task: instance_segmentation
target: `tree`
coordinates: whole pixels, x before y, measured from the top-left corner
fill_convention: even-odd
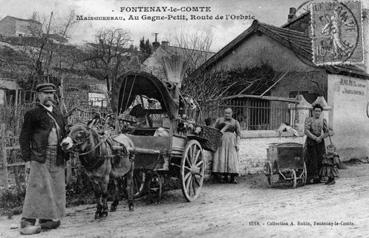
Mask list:
[[[140,51],[140,61],[142,62],[146,60],[152,53],[152,49],[150,43],[151,42],[147,39],[145,42],[144,36],[140,41],[139,47]]]
[[[131,39],[128,33],[122,29],[106,29],[98,32],[95,37],[95,42],[91,43],[88,43],[87,55],[84,61],[86,71],[92,76],[100,80],[106,80],[109,92],[110,91],[110,87],[117,79],[121,74],[129,70],[129,64],[128,64],[133,56],[137,55],[136,49],[131,46]]]
[[[212,36],[204,32],[196,32],[192,34],[184,33],[183,32],[177,34],[174,38],[174,45],[181,48],[182,53],[187,65],[187,69],[185,75],[185,77],[189,75],[209,58],[214,54],[210,50],[212,43]]]

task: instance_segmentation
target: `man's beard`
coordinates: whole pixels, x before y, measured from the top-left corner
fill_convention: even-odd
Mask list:
[[[43,105],[48,106],[53,106],[54,105],[54,101],[51,99],[45,99],[45,102],[44,100]]]

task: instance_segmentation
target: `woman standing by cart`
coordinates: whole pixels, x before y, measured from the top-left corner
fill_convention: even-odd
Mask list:
[[[328,135],[329,131],[326,120],[320,118],[321,114],[323,110],[322,106],[319,104],[315,104],[313,107],[313,116],[306,119],[305,122],[305,135],[307,136],[305,146],[305,160],[307,168],[307,183],[319,183],[320,181],[319,173],[322,166],[322,162],[323,156],[326,153],[324,140]]]
[[[218,118],[215,123],[215,128],[219,129],[222,133],[222,141],[221,145],[217,150],[214,157],[213,166],[213,173],[218,176],[224,175],[226,181],[228,181],[228,177],[230,174],[230,183],[237,183],[238,169],[239,162],[238,159],[239,144],[241,132],[240,131],[240,126],[238,121],[232,118],[232,108],[227,108],[224,112],[224,117]]]

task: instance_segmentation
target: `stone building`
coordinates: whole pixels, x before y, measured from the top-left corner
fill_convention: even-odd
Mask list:
[[[266,63],[282,76],[275,78],[260,91],[256,92],[247,87],[240,88],[232,93],[236,95],[248,95],[247,99],[265,101],[261,109],[253,114],[261,115],[263,110],[271,114],[267,119],[272,121],[275,114],[270,113],[283,105],[288,108],[290,116],[288,123],[298,131],[299,136],[292,136],[288,132],[282,133],[277,130],[278,126],[274,125],[266,130],[261,127],[242,131],[243,137],[240,150],[242,173],[247,173],[261,171],[266,158],[266,149],[270,143],[293,142],[304,143],[303,124],[305,117],[309,115],[310,104],[323,98],[327,101],[325,116],[329,120],[329,125],[336,133],[332,140],[343,160],[348,160],[352,158],[362,158],[368,156],[369,150],[367,135],[369,134],[369,102],[368,83],[369,76],[365,70],[365,65],[344,65],[316,66],[312,61],[312,42],[309,31],[310,25],[310,13],[305,13],[299,17],[293,18],[282,27],[278,27],[254,21],[251,26],[210,58],[193,73],[214,72],[218,70],[231,70],[239,68],[254,68]],[[251,122],[250,105],[242,105],[244,112],[241,117],[248,117],[246,124]],[[299,94],[298,103],[294,106],[275,100],[295,98]],[[300,109],[308,112],[297,117],[295,111]],[[368,27],[368,19],[365,18],[363,25]],[[364,44],[368,44],[367,34],[365,35]],[[266,123],[260,119],[259,124]]]
[[[30,19],[23,19],[10,16],[7,16],[0,20],[0,35],[11,37],[24,36],[39,36],[42,32],[42,25],[40,22]]]

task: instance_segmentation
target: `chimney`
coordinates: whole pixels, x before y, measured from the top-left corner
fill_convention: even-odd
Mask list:
[[[152,44],[155,51],[160,45],[161,44],[157,41],[157,37],[159,33],[154,33],[155,35],[155,40]]]
[[[164,48],[165,47],[169,46],[169,41],[162,41],[161,44]]]
[[[296,12],[297,12],[296,8],[291,7],[289,11],[288,18],[288,22],[289,22],[293,21],[296,17]]]

